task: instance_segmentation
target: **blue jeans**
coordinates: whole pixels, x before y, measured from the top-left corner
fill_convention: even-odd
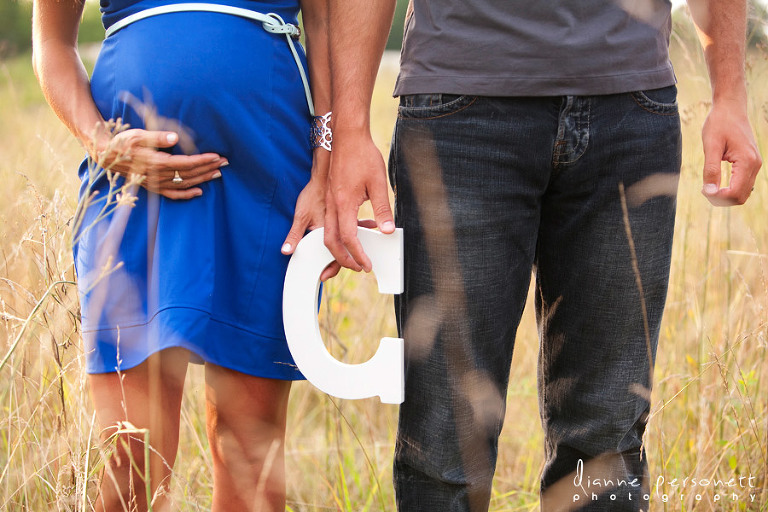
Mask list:
[[[405,233],[405,293],[396,299],[398,326],[406,345],[406,394],[400,412],[394,471],[397,504],[401,512],[483,511],[488,509],[502,423],[515,337],[534,269],[536,277],[536,312],[540,335],[538,378],[541,420],[546,436],[546,462],[541,479],[542,511],[555,511],[576,501],[587,510],[648,510],[649,480],[642,439],[650,408],[649,399],[658,335],[667,289],[682,143],[674,86],[656,90],[590,97],[503,98],[424,94],[402,97],[390,157],[390,177],[396,196],[396,221]],[[590,486],[596,477],[619,485]]]

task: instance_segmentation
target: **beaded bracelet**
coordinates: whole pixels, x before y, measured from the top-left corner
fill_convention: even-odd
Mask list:
[[[310,133],[310,140],[312,149],[320,147],[330,152],[331,150],[332,136],[332,132],[329,124],[331,120],[331,111],[321,116],[313,116]]]

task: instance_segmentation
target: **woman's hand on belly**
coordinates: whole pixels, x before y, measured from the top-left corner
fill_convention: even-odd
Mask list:
[[[174,147],[180,139],[177,133],[166,131],[152,131],[140,129],[130,129],[114,134],[104,131],[102,135],[96,138],[89,152],[99,165],[103,168],[126,176],[137,175],[141,178],[140,185],[147,189],[170,199],[179,200],[191,199],[202,195],[202,189],[196,185],[221,177],[220,168],[229,164],[226,159],[215,153],[207,153],[191,155],[172,155],[159,149]]]

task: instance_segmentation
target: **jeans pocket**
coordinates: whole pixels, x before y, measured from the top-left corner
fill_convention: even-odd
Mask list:
[[[398,111],[398,117],[404,119],[430,119],[442,117],[454,114],[468,107],[477,100],[476,96],[435,93],[433,94],[417,94],[401,96]]]
[[[655,114],[664,115],[678,115],[677,90],[675,85],[670,86],[656,89],[640,91],[635,91],[630,93],[637,104],[643,109]]]

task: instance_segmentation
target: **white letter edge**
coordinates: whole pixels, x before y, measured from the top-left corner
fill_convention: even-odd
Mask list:
[[[370,360],[361,364],[348,364],[340,362],[328,352],[320,333],[317,310],[321,273],[335,259],[323,243],[324,230],[320,228],[309,233],[300,241],[288,265],[284,286],[283,305],[284,328],[289,348],[295,362],[308,381],[325,393],[344,399],[357,399],[379,396],[382,403],[401,404],[404,399],[404,341],[400,338],[382,337],[378,350]],[[386,235],[374,230],[358,227],[358,237],[372,264],[372,271],[376,276],[380,293],[389,294],[401,294],[404,286],[403,255],[403,230],[399,228],[392,234]]]

